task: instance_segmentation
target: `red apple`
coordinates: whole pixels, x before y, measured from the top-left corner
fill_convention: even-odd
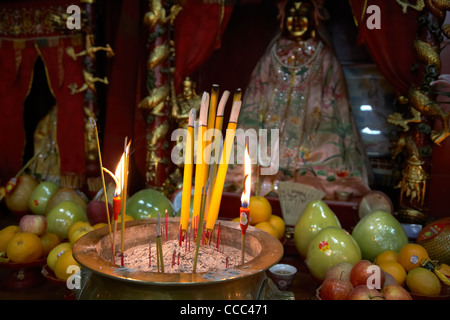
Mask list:
[[[107,215],[105,202],[100,200],[92,200],[88,203],[86,211],[87,217],[87,218],[90,224],[93,225],[100,223],[108,223],[108,217]],[[112,205],[108,203],[108,208],[110,216],[112,216]]]
[[[378,290],[374,289],[370,289],[364,284],[365,285],[360,285],[352,289],[348,296],[347,295],[347,300],[384,300],[383,296]]]
[[[350,281],[355,288],[361,285],[364,285],[370,287],[374,287],[378,289],[381,289],[385,281],[385,274],[383,270],[378,266],[374,264],[368,260],[359,260],[353,267],[350,273]]]
[[[46,231],[47,227],[47,221],[45,216],[39,215],[26,215],[21,218],[19,222],[19,226],[21,230],[21,232],[30,232],[35,234],[39,236],[43,235]]]
[[[348,295],[353,289],[353,285],[349,281],[341,279],[331,278],[326,278],[322,284],[319,290],[319,296],[324,300],[345,300]]]
[[[387,285],[382,288],[381,292],[386,300],[412,300],[411,296],[407,290],[401,286],[396,284],[397,285]]]
[[[330,278],[339,279],[343,280],[350,281],[350,273],[353,267],[353,265],[347,262],[341,262],[329,268],[326,273],[325,278],[325,279]]]

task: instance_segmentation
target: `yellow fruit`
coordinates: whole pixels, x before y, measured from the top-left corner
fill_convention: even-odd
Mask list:
[[[270,234],[275,237],[278,238],[278,233],[276,229],[268,222],[266,221],[264,221],[259,223],[254,226],[255,227]]]
[[[54,271],[56,262],[59,257],[65,252],[72,249],[72,244],[68,242],[63,242],[58,245],[50,251],[47,257],[47,264],[49,268],[53,271]]]
[[[40,238],[43,248],[42,256],[45,257],[48,255],[51,250],[59,244],[60,244],[60,240],[58,236],[56,234],[48,232],[47,232],[40,237]]]
[[[414,293],[424,295],[432,296],[436,296],[440,294],[441,288],[441,284],[439,280],[435,274],[431,271],[421,267],[413,269],[409,271],[406,277],[406,284],[409,290]]]
[[[401,248],[398,255],[398,261],[405,269],[408,272],[413,269],[421,266],[421,261],[426,258],[426,259],[430,260],[430,259],[426,250],[423,246],[413,243],[408,243]]]
[[[80,266],[77,262],[73,257],[72,250],[67,250],[69,251],[64,252],[56,261],[54,273],[58,279],[65,280],[74,273],[74,271],[69,269],[68,268],[72,266]]]
[[[20,227],[15,225],[11,225],[6,227],[1,230],[0,231],[0,253],[5,252],[8,244],[10,240],[11,240],[13,236],[20,232]]]
[[[24,263],[39,259],[41,257],[43,249],[42,244],[40,238],[36,234],[28,232],[20,232],[13,236],[9,242],[6,249],[7,257],[13,262]]]
[[[386,262],[398,262],[398,253],[392,250],[388,250],[384,251],[377,256],[374,262],[377,265],[379,265]]]
[[[89,222],[83,221],[76,221],[70,228],[68,234],[68,238],[69,240],[74,231],[80,227],[84,226],[89,225]]]
[[[93,226],[94,229],[98,229],[108,225],[107,223],[98,223]]]
[[[240,217],[235,217],[237,218],[234,218],[230,221],[234,222],[238,222],[239,223],[240,221]]]
[[[84,225],[80,227],[73,231],[69,239],[69,240],[72,245],[81,237],[94,229],[91,225],[87,224],[89,225]]]
[[[285,223],[283,219],[279,216],[272,214],[270,217],[268,222],[277,230],[278,235],[277,237],[278,239],[282,239],[284,237],[285,231]]]
[[[397,262],[393,261],[388,261],[378,264],[378,265],[381,269],[393,276],[393,277],[396,281],[398,285],[402,286],[404,285],[407,273],[401,264]]]
[[[272,208],[270,203],[265,197],[257,196],[252,196],[251,198],[250,196],[250,201],[249,205],[250,207],[249,222],[251,225],[255,225],[261,222],[269,220],[272,213]]]

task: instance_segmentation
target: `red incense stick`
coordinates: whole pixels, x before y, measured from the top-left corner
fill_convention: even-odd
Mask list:
[[[220,240],[221,226],[219,221],[217,233],[216,248],[218,252],[219,250]]]
[[[168,241],[168,217],[167,210],[165,210],[165,229],[166,241]]]
[[[149,268],[151,268],[151,241],[149,241]]]

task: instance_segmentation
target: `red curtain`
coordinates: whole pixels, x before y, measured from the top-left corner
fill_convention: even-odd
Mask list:
[[[2,75],[0,79],[0,104],[1,108],[0,125],[0,182],[5,183],[19,171],[23,164],[23,155],[25,143],[25,132],[23,116],[24,112],[24,102],[29,92],[33,79],[34,65],[39,54],[45,65],[49,86],[58,106],[57,143],[59,149],[61,174],[73,174],[84,176],[85,169],[83,92],[72,95],[68,85],[75,84],[80,88],[85,82],[82,73],[83,65],[82,58],[74,60],[66,54],[67,47],[73,47],[75,52],[80,52],[84,50],[83,39],[79,36],[69,36],[64,33],[68,30],[60,30],[49,22],[51,14],[64,14],[69,4],[80,4],[79,1],[57,1],[45,0],[38,3],[30,1],[9,1],[0,5],[2,12],[2,26],[0,30],[0,71]]]
[[[414,79],[414,75],[411,71],[411,67],[416,61],[415,52],[413,48],[413,42],[416,35],[418,11],[408,8],[407,13],[403,13],[401,7],[396,1],[388,0],[349,0],[353,13],[354,17],[358,25],[359,33],[358,42],[366,46],[371,56],[377,65],[380,71],[393,86],[402,95],[407,95],[408,90]],[[373,16],[374,13],[366,13],[367,8],[372,5],[379,7],[380,29],[370,29],[367,25],[367,19]]]
[[[12,41],[1,40],[0,48],[0,71],[2,75],[0,79],[0,106],[1,110],[0,121],[0,182],[4,184],[19,171],[22,166],[22,160],[25,143],[25,132],[23,120],[23,107],[25,99],[31,85],[32,81],[34,63],[38,54],[34,47],[33,43],[27,43],[24,48],[16,47],[20,45]]]
[[[74,60],[66,54],[66,48],[73,47],[75,52],[80,52],[84,50],[84,45],[82,39],[70,38],[58,39],[54,46],[39,46],[39,50],[45,65],[48,77],[49,85],[57,103],[57,141],[60,157],[60,175],[75,174],[83,177],[85,173],[85,147],[84,142],[85,126],[83,105],[84,95],[84,91],[72,94],[69,85],[76,84],[79,89],[85,82],[82,72],[83,66],[81,58]]]
[[[175,64],[175,86],[178,90],[181,83],[186,76],[190,76],[213,52],[216,49],[220,47],[221,39],[231,16],[233,7],[228,0],[224,6],[219,3],[212,3],[211,1],[189,0],[183,6],[183,10],[180,12],[175,21],[175,53],[176,57]]]
[[[100,133],[103,137],[102,155],[104,160],[104,166],[114,170],[123,151],[123,147],[125,136],[133,141],[133,148],[130,160],[130,187],[138,190],[145,185],[147,143],[146,136],[146,122],[143,111],[137,108],[139,103],[148,93],[146,88],[147,76],[147,62],[149,51],[147,46],[149,34],[147,27],[143,23],[143,17],[149,10],[148,1],[138,1],[104,2],[106,18],[105,24],[107,28],[106,43],[110,43],[115,52],[115,56],[111,59],[108,77],[110,84],[107,89],[107,107],[104,132]],[[232,9],[231,4],[223,7],[219,4],[201,0],[188,0],[183,3],[183,10],[177,15],[174,26],[176,87],[179,88],[182,80],[196,70],[212,53],[220,44],[220,38],[228,22]],[[222,13],[223,17],[220,24],[219,19]]]

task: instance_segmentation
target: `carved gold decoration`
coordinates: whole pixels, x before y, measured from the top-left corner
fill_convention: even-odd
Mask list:
[[[418,123],[422,122],[422,117],[438,119],[442,122],[443,128],[441,131],[432,130],[430,135],[431,139],[435,144],[440,145],[442,141],[450,135],[449,128],[449,120],[450,114],[443,111],[439,104],[433,101],[424,93],[416,87],[412,86],[409,90],[408,100],[411,106],[410,111],[412,115],[412,118],[404,119],[399,113],[395,113],[388,116],[387,121],[391,124],[401,126],[404,131],[410,130],[409,129],[408,123]]]
[[[88,89],[89,89],[94,93],[96,92],[95,83],[98,82],[108,85],[109,83],[107,77],[101,78],[93,76],[94,75],[89,72],[83,69],[83,75],[85,82],[80,88],[76,83],[69,84],[68,86],[71,90],[71,94],[74,94],[82,92]]]
[[[147,64],[147,69],[153,69],[163,61],[170,57],[170,52],[169,43],[167,42],[163,44],[154,48],[154,50],[150,53]]]
[[[152,115],[162,116],[167,114],[167,112],[163,112],[164,104],[169,97],[170,91],[169,85],[164,85],[153,89],[149,96],[145,97],[137,106],[142,109],[152,110]]]
[[[433,14],[435,16],[440,20],[444,20],[445,19],[446,11],[450,9],[450,1],[446,0],[426,0],[426,6],[429,12]]]
[[[93,62],[97,58],[95,54],[99,51],[106,51],[106,54],[108,58],[110,58],[114,56],[114,52],[108,43],[105,47],[99,46],[94,46],[94,35],[92,34],[86,34],[85,39],[85,50],[82,51],[76,54],[73,47],[67,47],[66,52],[72,59],[77,60],[77,58],[82,56],[87,55],[90,57]]]
[[[149,73],[149,79],[158,79],[155,81],[149,81],[148,86],[149,94],[139,103],[138,107],[146,113],[148,124],[146,166],[146,185],[158,188],[166,194],[171,183],[164,177],[159,177],[160,165],[169,161],[164,154],[164,143],[169,127],[169,122],[167,118],[169,116],[170,90],[169,80],[170,60],[174,51],[172,42],[168,32],[157,32],[162,28],[170,28],[173,24],[176,17],[182,8],[179,4],[171,5],[168,16],[163,4],[166,2],[160,0],[148,0],[149,10],[144,16],[144,23],[148,28],[150,32],[150,39],[152,40],[150,53],[147,62],[147,69]]]
[[[168,23],[172,26],[178,13],[182,10],[181,6],[177,4],[173,5],[170,9],[170,14],[166,17],[166,10],[163,8],[160,0],[149,0],[150,11],[145,14],[144,19],[144,24],[148,26],[149,30],[151,30],[155,27],[157,23],[164,25]]]
[[[403,197],[405,196],[409,198],[413,201],[417,201],[421,207],[423,206],[425,197],[426,183],[428,175],[423,168],[424,161],[420,160],[417,155],[412,155],[408,160],[405,168],[403,172],[403,177],[401,181],[395,188],[401,188],[400,197],[400,203],[404,202],[403,201]]]
[[[404,14],[410,8],[423,12],[419,18],[422,22],[419,26],[413,45],[419,63],[412,70],[424,72],[416,75],[415,82],[423,82],[420,84],[414,83],[410,86],[407,97],[400,97],[396,100],[404,105],[409,114],[394,113],[388,116],[387,121],[391,124],[399,126],[403,131],[394,145],[393,158],[395,158],[404,151],[406,161],[403,168],[401,181],[397,184],[396,188],[400,188],[400,197],[399,218],[405,222],[414,223],[424,223],[428,215],[425,203],[427,188],[427,182],[430,176],[427,172],[429,167],[426,150],[431,142],[440,147],[443,140],[450,136],[449,123],[450,115],[442,109],[438,102],[434,101],[434,94],[429,85],[439,76],[441,65],[440,55],[441,35],[437,28],[429,28],[443,23],[446,11],[450,9],[450,0],[397,0],[398,4],[402,6]],[[432,130],[434,121],[440,121],[443,127],[440,131]],[[442,26],[442,31],[450,36],[450,27]],[[421,147],[419,151],[418,143]]]
[[[433,47],[429,44],[426,42],[416,39],[414,42],[414,49],[416,50],[417,56],[417,57],[427,65],[434,65],[438,71],[441,69],[441,62],[439,54],[439,48],[437,47]]]
[[[396,0],[396,1],[402,8],[403,13],[406,14],[407,12],[408,7],[413,9],[417,11],[421,11],[424,9],[425,5],[424,0],[411,0],[416,2],[414,3],[410,3],[410,1],[406,0]]]

